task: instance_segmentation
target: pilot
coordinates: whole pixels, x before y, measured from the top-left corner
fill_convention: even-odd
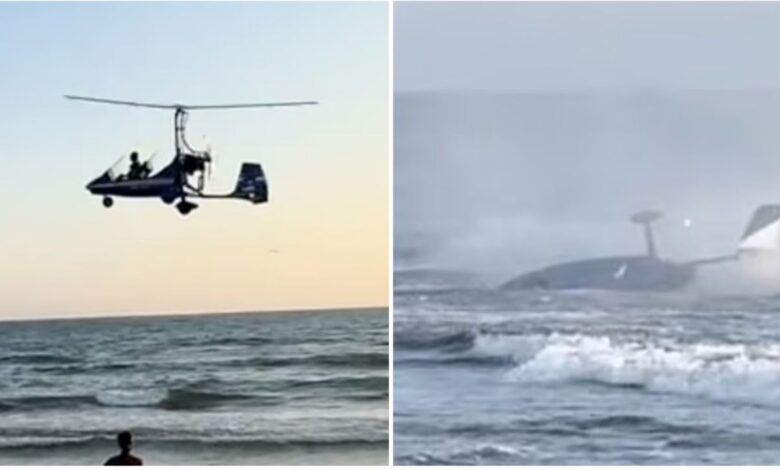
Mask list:
[[[142,163],[139,160],[138,152],[134,151],[130,155],[130,167],[129,171],[127,175],[127,179],[137,179],[146,178],[150,175],[150,170],[148,165],[146,162]]]
[[[127,176],[128,179],[137,179],[141,178],[144,171],[144,166],[139,161],[139,157],[137,152],[133,151],[130,155],[130,167]]]

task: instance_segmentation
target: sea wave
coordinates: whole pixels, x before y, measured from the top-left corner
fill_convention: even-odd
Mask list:
[[[13,397],[0,398],[0,411],[10,411],[36,409],[65,408],[88,406],[96,406],[100,404],[96,396],[92,395],[34,395],[36,396]]]
[[[387,353],[366,352],[354,352],[356,353],[324,354],[274,357],[262,356],[231,361],[225,365],[238,366],[278,367],[300,365],[325,366],[351,368],[356,367],[381,367],[386,368],[388,364],[388,357]]]
[[[70,364],[79,362],[79,359],[65,355],[40,353],[20,353],[16,354],[12,354],[0,355],[0,364],[11,364],[15,365],[26,364]]]
[[[366,390],[376,390],[383,391],[388,389],[388,376],[335,376],[331,377],[306,379],[297,379],[286,381],[285,389],[302,388],[314,387],[319,388],[351,389]]]
[[[92,374],[108,373],[116,371],[122,371],[135,368],[148,367],[150,364],[140,363],[107,363],[103,364],[97,363],[90,364],[88,363],[63,362],[59,363],[51,363],[36,365],[28,370],[33,373],[38,373],[60,375],[68,375],[89,373]]]
[[[477,445],[464,449],[460,449],[445,453],[440,454],[436,453],[422,452],[409,455],[401,455],[396,458],[396,464],[403,465],[472,465],[489,464],[491,465],[502,464],[520,463],[526,454],[525,450],[512,446],[486,443]]]
[[[271,380],[252,384],[251,388],[245,384],[240,387],[232,386],[216,381],[203,381],[183,386],[164,388],[116,389],[102,390],[94,394],[35,395],[0,397],[0,413],[7,412],[47,409],[66,409],[90,407],[139,408],[156,408],[166,410],[197,410],[236,404],[255,407],[279,405],[294,397],[293,391],[330,389],[338,391],[338,396],[344,399],[358,401],[387,399],[388,379],[386,375],[353,376],[349,375],[334,375],[322,377]]]
[[[395,342],[398,352],[395,363],[405,365],[510,367],[502,372],[507,381],[533,383],[589,382],[608,386],[631,387],[653,392],[681,394],[715,400],[777,407],[780,402],[780,342],[732,343],[711,341],[687,342],[670,338],[655,338],[565,333],[502,334],[463,330],[429,331],[411,328],[396,335]]]
[[[437,332],[429,332],[422,329],[416,331],[402,332],[395,338],[395,345],[400,349],[410,351],[424,351],[437,353],[411,357],[400,353],[395,360],[398,364],[416,365],[414,364],[473,365],[495,366],[521,362],[531,357],[543,347],[547,336],[540,334],[532,334],[520,335],[478,332],[473,330],[461,330]]]
[[[211,360],[204,360],[199,364],[204,365],[236,368],[247,367],[269,367],[320,366],[338,368],[388,368],[388,354],[384,352],[346,352],[347,353],[312,354],[281,356],[266,355],[235,359],[218,357]],[[132,362],[84,363],[62,357],[52,356],[14,356],[6,359],[11,365],[29,365],[29,371],[35,373],[62,375],[85,374],[99,374],[128,371],[133,369],[142,370],[152,367],[159,368],[173,367],[181,368],[183,364],[177,363],[170,364],[140,361]]]
[[[476,438],[483,438],[496,435],[509,436],[513,434],[563,436],[576,436],[587,437],[590,431],[600,431],[611,430],[615,431],[654,434],[667,436],[672,435],[700,435],[714,432],[706,426],[676,423],[655,417],[636,414],[617,414],[613,415],[582,418],[567,416],[558,416],[553,419],[520,419],[507,422],[479,422],[457,425],[449,427],[445,430],[449,435],[466,436]]]
[[[245,448],[265,448],[269,449],[293,446],[315,447],[320,446],[361,446],[386,445],[388,438],[379,436],[358,438],[313,439],[309,438],[288,438],[272,439],[253,436],[190,436],[148,435],[141,433],[136,433],[137,439],[145,442],[147,446],[169,446],[178,449],[208,445],[212,447]],[[0,436],[0,449],[15,450],[58,447],[86,447],[109,448],[115,443],[115,435],[108,433],[90,434],[85,433],[77,435]]]
[[[413,291],[464,290],[479,289],[483,288],[488,284],[478,276],[473,273],[464,271],[420,266],[421,267],[396,268],[394,271],[394,284],[393,289],[395,295],[406,293]]]
[[[547,337],[537,352],[525,361],[521,361],[505,375],[507,381],[552,383],[572,381],[588,381],[611,386],[634,387],[654,392],[682,394],[717,400],[772,406],[780,404],[780,344],[749,345],[745,344],[660,344],[646,341],[574,334],[565,335],[553,334]]]
[[[249,394],[208,391],[182,387],[183,388],[159,389],[121,390],[105,390],[93,395],[46,395],[0,398],[0,412],[24,411],[46,409],[67,409],[89,407],[104,407],[125,408],[129,407],[150,408],[156,408],[170,410],[194,410],[215,407],[239,401],[251,401],[252,406],[268,406],[282,403],[285,399],[275,394]]]
[[[253,406],[272,405],[278,404],[284,401],[282,397],[274,395],[264,396],[235,393],[227,393],[200,391],[182,388],[168,390],[164,399],[156,404],[160,408],[171,410],[185,410],[200,409],[223,405],[230,402],[243,401],[251,401]]]
[[[436,356],[414,357],[399,357],[394,360],[396,365],[411,366],[413,367],[418,366],[424,367],[441,365],[448,366],[486,366],[495,367],[504,366],[511,362],[511,359],[499,357],[474,357],[464,356],[458,357]]]
[[[473,289],[465,289],[461,287],[449,287],[422,285],[416,285],[409,286],[398,286],[394,287],[393,292],[395,298],[406,297],[411,297],[426,300],[431,297],[453,295],[457,294],[464,295],[476,295],[485,292],[485,290]],[[486,291],[492,293],[493,291]]]
[[[448,351],[460,351],[467,350],[473,347],[477,334],[471,330],[454,330],[432,331],[421,328],[408,327],[404,329],[396,331],[394,335],[394,347],[402,349],[417,350],[434,349]]]

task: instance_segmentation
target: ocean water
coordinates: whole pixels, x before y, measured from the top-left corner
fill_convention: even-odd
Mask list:
[[[136,453],[148,464],[387,464],[388,436],[388,310],[384,309],[92,319],[0,323],[0,464],[101,464],[117,451],[113,438],[119,430],[128,429],[134,433]]]
[[[702,298],[691,293],[647,294],[596,292],[503,292],[476,275],[438,270],[398,268],[395,273],[394,342],[394,461],[398,464],[590,464],[780,464],[780,298]]]

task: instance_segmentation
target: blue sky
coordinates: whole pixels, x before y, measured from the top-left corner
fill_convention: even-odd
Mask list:
[[[3,183],[0,187],[0,251],[4,260],[0,269],[0,316],[196,311],[387,304],[388,33],[386,3],[134,3],[0,3],[0,54],[3,160]],[[186,220],[160,202],[119,200],[111,210],[102,209],[99,199],[86,193],[83,185],[133,148],[144,154],[160,151],[159,163],[172,156],[172,113],[66,101],[63,94],[78,94],[129,100],[199,104],[269,101],[318,100],[317,107],[199,112],[190,114],[188,137],[193,145],[210,144],[218,160],[212,190],[231,189],[242,161],[262,162],[271,182],[271,203],[257,207],[240,202],[206,202]]]

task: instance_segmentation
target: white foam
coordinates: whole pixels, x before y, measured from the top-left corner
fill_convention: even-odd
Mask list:
[[[432,453],[424,452],[411,456],[413,462],[419,465],[442,464],[442,462],[448,465],[472,465],[484,463],[490,465],[490,459],[503,458],[515,458],[531,455],[528,451],[506,445],[486,443],[464,448],[460,447],[459,443],[455,443],[449,452]]]
[[[505,445],[493,444],[481,444],[474,449],[473,453],[480,456],[517,456],[523,453],[513,447]]]
[[[547,342],[547,336],[542,334],[534,335],[522,335],[478,334],[475,338],[473,346],[468,354],[475,357],[493,357],[508,358],[518,363],[527,361],[540,352],[545,346]]]
[[[780,405],[780,343],[751,346],[735,344],[678,344],[664,345],[635,341],[621,341],[605,336],[567,335],[553,334],[546,338],[544,345],[528,360],[522,363],[506,374],[507,380],[529,382],[555,382],[585,380],[609,384],[638,386],[654,391],[700,396],[713,399],[770,405]]]
[[[97,398],[100,403],[110,406],[126,406],[130,407],[137,406],[145,406],[157,404],[166,397],[166,392],[162,389],[138,389],[134,390],[124,389],[116,389],[112,390],[105,390],[101,391],[97,394]]]

